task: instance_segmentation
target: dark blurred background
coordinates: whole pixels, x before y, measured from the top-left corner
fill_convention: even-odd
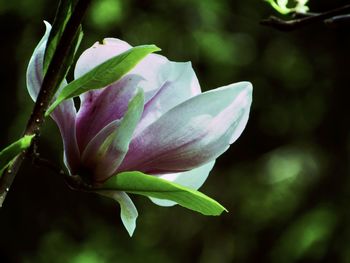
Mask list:
[[[350,262],[350,235],[349,112],[350,26],[328,28],[319,23],[291,32],[281,32],[259,25],[259,21],[275,13],[264,1],[204,0],[94,0],[84,22],[84,37],[80,52],[105,37],[118,37],[134,45],[152,43],[162,48],[162,54],[175,61],[192,61],[203,89],[207,90],[238,81],[249,80],[254,84],[253,105],[249,122],[242,136],[218,161],[202,191],[220,201],[230,212],[219,217],[205,217],[180,207],[168,208],[157,207],[145,198],[134,197],[139,213],[136,232],[131,239],[119,220],[119,208],[113,201],[90,194],[71,191],[59,176],[44,168],[34,167],[29,161],[23,165],[0,213],[0,262],[51,263],[170,262],[252,262],[290,263],[295,262]],[[1,148],[20,136],[33,105],[25,86],[25,70],[32,52],[44,32],[43,20],[53,21],[58,1],[30,0],[0,1],[1,66],[0,143]],[[40,138],[39,150],[43,156],[60,163],[62,155],[61,139],[55,124],[49,119]],[[346,1],[309,0],[311,11],[324,11],[346,4]]]

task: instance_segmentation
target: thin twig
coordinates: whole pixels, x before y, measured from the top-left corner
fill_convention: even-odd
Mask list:
[[[350,23],[350,14],[345,14],[347,15],[341,15],[332,17],[328,19],[324,20],[324,22],[327,26],[334,27],[341,25],[349,25]]]
[[[44,114],[59,84],[59,75],[63,68],[63,61],[66,55],[70,52],[71,44],[74,38],[89,5],[92,0],[79,0],[76,5],[71,17],[68,22],[65,30],[55,52],[46,74],[43,81],[42,86],[37,99],[32,113],[27,123],[24,133],[26,135],[38,135],[44,120]],[[24,159],[28,158],[29,151],[24,151],[16,157],[12,163],[4,173],[0,179],[0,206],[1,208],[4,201],[16,175]]]
[[[295,19],[286,21],[282,19],[272,16],[269,18],[261,21],[260,24],[263,25],[275,28],[276,29],[283,31],[290,31],[317,22],[321,22],[345,13],[346,12],[350,11],[350,4],[332,10],[317,14],[314,14],[300,18]]]
[[[65,176],[69,176],[70,175],[66,175],[65,171],[58,166],[53,162],[49,160],[39,157],[39,155],[37,154],[32,157],[33,160],[32,161],[35,166],[41,167],[45,167],[49,169],[55,173],[61,175]]]
[[[90,192],[96,190],[92,185],[87,184],[87,182],[83,180],[80,176],[76,175],[71,175],[65,172],[61,167],[57,165],[53,162],[47,159],[41,158],[38,154],[34,154],[32,157],[33,164],[40,167],[45,167],[49,169],[63,178],[70,189],[77,191]]]

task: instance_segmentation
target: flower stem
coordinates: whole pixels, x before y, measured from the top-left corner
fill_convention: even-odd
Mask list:
[[[286,21],[276,17],[272,16],[270,18],[262,20],[259,24],[267,26],[283,31],[290,31],[313,23],[322,21],[326,23],[326,24],[330,24],[335,23],[334,18],[350,10],[350,3],[341,7],[337,8],[321,13],[308,15],[308,13],[304,14],[304,16],[300,18],[295,19]],[[344,18],[349,19],[349,15]]]
[[[48,69],[43,81],[42,86],[30,117],[24,131],[24,135],[39,135],[41,127],[44,121],[44,114],[50,103],[54,94],[59,86],[60,76],[61,72],[65,70],[63,61],[73,47],[71,42],[73,42],[82,20],[86,12],[91,0],[78,0],[76,4],[73,12],[66,26]],[[24,159],[28,158],[30,152],[27,150],[18,155],[4,173],[0,179],[0,207],[2,207],[4,201],[18,171]]]

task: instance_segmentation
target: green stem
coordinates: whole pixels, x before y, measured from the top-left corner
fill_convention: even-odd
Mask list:
[[[72,14],[63,33],[43,81],[42,86],[30,117],[24,131],[24,135],[38,135],[44,120],[44,115],[60,83],[59,77],[61,72],[65,70],[63,61],[68,54],[69,54],[72,47],[72,43],[76,35],[82,20],[92,0],[79,0],[76,5]],[[4,201],[18,171],[24,159],[29,157],[28,151],[24,151],[16,157],[0,179],[0,207],[2,207]]]

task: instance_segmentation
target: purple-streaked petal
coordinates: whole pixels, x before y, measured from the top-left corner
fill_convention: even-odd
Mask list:
[[[64,161],[68,169],[73,174],[79,163],[79,153],[76,141],[75,124],[76,110],[74,106],[73,100],[66,100],[57,107],[51,116],[58,126],[63,139],[64,149]],[[50,32],[51,26],[48,22],[44,21],[46,27],[46,31],[43,37],[35,49],[29,63],[27,70],[27,88],[31,97],[35,102],[39,93],[43,80],[43,63],[46,45]],[[61,87],[67,83],[64,80]]]
[[[81,167],[79,168],[81,176],[90,177],[94,178],[88,178],[94,180],[95,175],[98,175],[98,177],[105,177],[107,172],[105,169],[105,163],[111,164],[117,160],[114,160],[115,156],[114,154],[112,155],[105,154],[107,150],[105,145],[108,140],[118,128],[120,125],[121,120],[115,120],[102,129],[87,145],[82,155]],[[90,173],[85,175],[85,172],[89,172]],[[109,144],[111,144],[111,140],[109,140]],[[116,159],[120,158],[118,155]]]
[[[88,144],[82,155],[82,171],[89,171],[93,176],[93,182],[102,182],[112,175],[114,175],[116,170],[124,158],[128,150],[131,139],[137,124],[140,119],[143,110],[144,100],[142,89],[139,89],[127,106],[127,111],[121,120],[117,120],[112,122],[99,132]]]
[[[203,93],[184,102],[169,111],[148,127],[142,132],[135,136],[130,144],[130,148],[128,153],[118,171],[137,170],[152,174],[177,172],[190,170],[215,159],[229,148],[229,145],[237,139],[242,132],[247,122],[249,114],[252,97],[252,85],[248,82],[241,82]]]
[[[179,63],[177,62],[171,62],[163,68],[162,74],[167,81],[158,91],[154,96],[146,105],[140,122],[135,132],[135,136],[160,117],[172,108],[190,98],[201,93],[200,85],[190,62]]]
[[[83,52],[77,62],[74,74],[76,79],[105,61],[126,51],[132,47],[129,44],[121,40],[113,38],[105,38],[102,44],[97,42],[90,48]],[[155,54],[150,54],[135,66],[136,67],[127,74],[137,75],[143,77],[138,86],[144,90],[146,103],[167,80],[160,73],[164,66],[165,66],[169,63],[168,59],[163,56]],[[91,94],[99,94],[99,90],[91,91],[80,96],[81,100],[84,101],[86,96],[91,97]]]
[[[131,70],[129,74],[135,74],[140,76],[143,78],[140,83],[139,87],[143,89],[145,96],[145,102],[148,102],[154,95],[164,84],[167,80],[167,76],[161,73],[168,64],[169,60],[165,57],[157,54],[150,54],[147,56],[137,64],[133,70]]]
[[[184,172],[178,173],[165,174],[158,177],[181,185],[189,188],[195,190],[199,189],[203,184],[207,178],[215,163],[215,161],[211,161],[211,162],[194,169]],[[155,198],[151,198],[150,196],[151,201],[160,206],[172,206],[177,204],[177,203],[170,200],[161,199]]]
[[[27,68],[26,79],[27,87],[29,94],[33,100],[34,101],[36,101],[36,99],[39,93],[41,86],[43,78],[43,62],[44,56],[47,40],[49,36],[51,28],[51,26],[48,22],[44,21],[46,28],[45,34],[44,35],[36,47],[31,57]]]
[[[64,150],[64,162],[71,174],[75,174],[79,165],[80,154],[78,148],[76,137],[76,129],[75,125],[76,117],[76,110],[72,99],[63,102],[54,110],[51,116],[58,126],[63,140]]]
[[[84,100],[83,100],[79,111],[77,115],[76,123],[78,143],[80,152],[83,152],[86,146],[93,137],[106,126],[113,121],[121,119],[127,110],[129,101],[135,94],[140,80],[139,76],[133,75],[127,75],[119,81],[106,88],[100,90],[98,94],[91,92],[87,93]]]

